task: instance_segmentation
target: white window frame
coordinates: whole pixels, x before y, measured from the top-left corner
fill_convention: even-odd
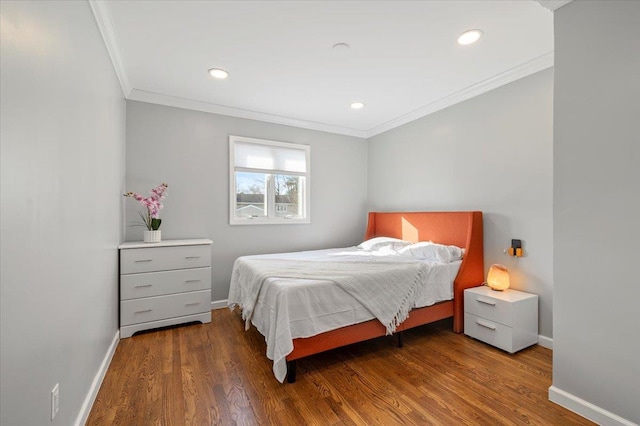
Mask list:
[[[262,225],[285,224],[310,224],[310,146],[307,145],[230,135],[229,138],[230,193],[229,214],[229,221],[230,225]],[[236,171],[242,171],[268,174],[281,174],[305,177],[303,188],[298,188],[302,192],[301,199],[302,204],[300,207],[303,213],[300,218],[275,217],[275,188],[274,179],[268,178],[265,197],[267,208],[267,217],[236,217],[235,213],[237,200],[236,191]],[[241,142],[262,145],[300,150],[305,152],[306,169],[305,173],[280,170],[273,170],[242,168],[237,168],[235,161],[235,142]]]

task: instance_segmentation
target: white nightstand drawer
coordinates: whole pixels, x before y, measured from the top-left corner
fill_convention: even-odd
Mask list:
[[[509,352],[514,353],[513,343],[513,329],[500,323],[491,321],[465,312],[464,325],[464,333],[469,336],[477,339]]]
[[[512,317],[513,304],[508,301],[502,300],[488,295],[480,294],[473,292],[464,292],[464,308],[465,312],[493,321],[495,321],[508,326],[513,326]],[[499,295],[499,292],[495,291],[496,295]],[[489,289],[489,292],[494,291]]]
[[[120,321],[121,326],[158,320],[167,318],[183,316],[211,311],[211,290],[199,291],[138,299],[134,299],[121,302]]]
[[[121,274],[126,274],[179,269],[207,267],[211,265],[211,245],[186,245],[184,246],[178,246],[143,248],[121,250],[121,260],[120,264]]]
[[[204,267],[206,268],[185,269],[124,275],[121,278],[121,300],[125,300],[162,295],[202,290],[209,290],[211,287],[211,267]]]

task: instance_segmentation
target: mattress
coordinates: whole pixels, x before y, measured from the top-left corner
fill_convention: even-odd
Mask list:
[[[273,370],[277,379],[282,382],[286,375],[286,356],[293,351],[293,339],[313,336],[328,331],[374,319],[374,315],[355,298],[331,281],[271,277],[262,284],[251,322],[264,337],[267,345],[267,357],[274,361]],[[453,283],[461,264],[460,260],[449,263],[440,263],[425,260],[430,266],[432,271],[413,307],[429,306],[453,298]],[[309,260],[319,261],[333,259],[362,261],[363,256],[373,256],[387,262],[401,262],[406,260],[391,252],[369,252],[360,250],[355,247],[246,257],[250,259],[266,259]],[[230,298],[229,303],[231,307],[239,302]]]

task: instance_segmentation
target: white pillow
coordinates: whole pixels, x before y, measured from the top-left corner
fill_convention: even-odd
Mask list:
[[[360,249],[368,251],[378,251],[383,249],[392,250],[399,250],[412,244],[408,241],[389,237],[376,237],[363,242],[356,247]]]
[[[425,241],[409,245],[404,247],[399,250],[399,254],[401,255],[420,259],[437,261],[443,263],[449,263],[456,260],[461,260],[464,250],[456,246],[450,246],[433,243],[429,241]]]

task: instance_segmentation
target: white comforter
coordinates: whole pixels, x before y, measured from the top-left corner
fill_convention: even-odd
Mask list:
[[[406,258],[391,252],[369,252],[351,248],[244,257],[237,260],[234,266],[228,302],[231,309],[238,305],[243,309],[243,317],[251,321],[265,337],[267,345],[267,356],[274,361],[273,370],[277,379],[282,382],[286,375],[286,357],[293,349],[293,338],[307,337],[341,327],[354,324],[376,318],[361,302],[362,295],[350,293],[334,281],[327,279],[308,279],[319,277],[313,273],[283,273],[267,278],[267,274],[246,273],[248,263],[253,267],[260,264],[271,265],[264,269],[278,274],[278,270],[273,265],[294,261],[326,263],[335,269],[338,263],[368,264],[372,269],[381,263],[395,265],[401,270],[405,266],[416,271],[428,271],[418,274],[421,283],[413,290],[406,293],[410,298],[409,307],[427,306],[439,301],[452,299],[452,283],[461,262],[442,264]]]

